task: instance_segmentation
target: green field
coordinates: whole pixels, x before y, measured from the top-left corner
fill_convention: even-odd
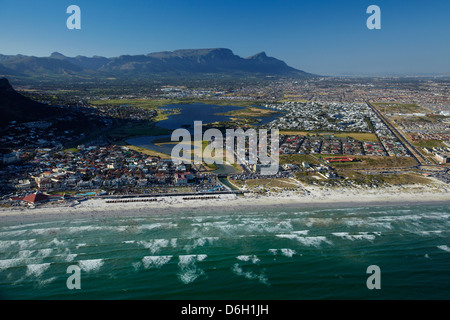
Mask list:
[[[350,132],[346,133],[340,132],[320,132],[306,131],[284,130],[280,130],[279,134],[290,135],[298,135],[316,137],[332,136],[336,138],[349,138],[360,141],[373,142],[377,142],[379,141],[377,137],[374,133],[360,133],[354,132],[356,133]]]
[[[429,113],[429,110],[416,104],[407,104],[392,102],[388,102],[390,103],[372,103],[376,108],[382,112],[387,113],[401,113],[405,114],[418,113]]]
[[[446,145],[440,140],[417,140],[411,143],[417,147],[426,148],[441,147],[446,147]]]
[[[285,189],[296,189],[300,186],[296,182],[286,178],[272,179],[266,178],[268,179],[259,179],[237,180],[232,180],[232,183],[241,188],[245,187],[251,190],[258,189],[262,188],[268,190]]]
[[[318,161],[309,155],[305,154],[282,154],[284,155],[280,155],[279,159],[280,161],[280,165],[287,164],[295,164],[302,165],[303,162],[306,162],[310,164],[320,164]]]
[[[433,182],[432,180],[419,174],[411,173],[410,172],[402,174],[368,174],[366,175],[359,172],[352,172],[349,176],[345,171],[340,175],[347,177],[358,184],[366,184],[381,185],[385,184],[396,185],[404,185],[425,184],[429,184]]]
[[[158,157],[162,159],[171,159],[171,156],[163,153],[158,152],[148,149],[131,145],[122,145],[126,147],[127,147],[131,150],[137,151],[137,152],[151,156],[156,157]]]
[[[417,165],[417,162],[413,158],[409,157],[392,157],[384,156],[386,157],[378,156],[351,156],[356,159],[354,162],[336,163],[329,164],[334,168],[347,169],[363,169],[396,168],[400,168],[409,167]],[[315,155],[319,158],[325,158],[331,155]]]
[[[272,110],[267,109],[263,109],[255,107],[247,107],[244,109],[234,110],[224,113],[219,113],[219,115],[225,115],[230,117],[255,118],[270,116],[275,114],[279,114],[280,112]]]
[[[159,107],[163,107],[168,105],[179,104],[184,104],[201,103],[213,105],[226,106],[230,106],[249,107],[265,103],[262,101],[256,101],[224,100],[198,99],[192,99],[188,98],[186,99],[119,99],[101,100],[97,100],[89,101],[90,105],[99,106],[111,105],[116,106],[123,105],[127,105],[150,109],[154,109]]]

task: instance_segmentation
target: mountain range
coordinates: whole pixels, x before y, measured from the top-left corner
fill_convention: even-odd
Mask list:
[[[7,76],[46,76],[50,75],[83,76],[107,76],[118,77],[123,76],[150,77],[157,75],[192,76],[206,74],[253,75],[269,76],[267,75],[301,78],[315,77],[315,75],[291,67],[281,60],[268,56],[263,52],[244,58],[234,54],[230,49],[220,48],[213,49],[189,49],[152,53],[144,55],[125,55],[109,58],[98,56],[89,57],[83,56],[69,57],[57,52],[52,53],[49,57],[40,57],[20,55],[0,55],[0,75]]]

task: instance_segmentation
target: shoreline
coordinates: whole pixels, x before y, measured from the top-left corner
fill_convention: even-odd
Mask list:
[[[450,204],[450,191],[445,189],[437,191],[433,188],[418,188],[408,189],[396,187],[381,189],[358,190],[350,189],[325,189],[313,188],[308,196],[294,192],[285,192],[269,195],[248,194],[244,196],[228,195],[220,195],[217,199],[199,200],[182,200],[183,196],[173,196],[161,197],[159,201],[151,202],[107,203],[105,199],[92,199],[85,201],[74,207],[65,206],[61,204],[46,204],[33,209],[23,208],[0,208],[0,222],[19,222],[25,220],[48,219],[57,218],[54,220],[67,219],[106,217],[152,216],[160,216],[166,214],[178,214],[182,212],[189,214],[226,212],[241,210],[249,211],[279,208],[296,208],[300,209],[321,208],[345,208],[362,206],[367,207],[374,206],[408,206],[434,204]]]

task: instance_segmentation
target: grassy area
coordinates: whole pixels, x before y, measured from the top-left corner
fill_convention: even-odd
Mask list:
[[[68,152],[74,153],[78,153],[79,151],[79,149],[75,148],[69,148],[67,149],[66,149],[62,152],[65,152],[70,153]]]
[[[236,163],[232,163],[234,164],[231,164],[236,170],[238,173],[242,173],[243,171],[242,167],[238,164]]]
[[[300,173],[296,173],[296,179],[302,182],[308,184],[312,182],[325,181],[326,179],[315,172],[298,172]]]
[[[417,147],[426,148],[441,147],[446,147],[446,145],[440,140],[417,140],[411,143]]]
[[[309,155],[305,154],[283,154],[285,155],[280,155],[279,159],[280,161],[280,165],[287,164],[295,164],[302,165],[303,162],[307,162],[310,164],[320,164],[318,161]]]
[[[267,189],[278,188],[296,188],[299,186],[295,182],[289,179],[282,178],[280,179],[259,179],[237,180],[233,180],[233,184],[241,188],[245,186],[250,189],[257,188],[263,188]]]
[[[352,169],[364,169],[387,168],[396,168],[409,167],[417,165],[416,161],[410,157],[399,157],[365,156],[351,156],[356,159],[354,162],[338,163],[332,163],[331,166],[335,168]],[[317,157],[322,158],[328,157],[330,155],[316,155]]]
[[[109,106],[107,105],[115,106],[119,106],[123,105],[132,106],[148,109],[154,109],[168,105],[175,104],[179,103],[179,100],[167,99],[111,99],[107,100],[99,100],[89,101],[90,104],[94,106]]]
[[[160,138],[162,139],[157,139],[153,140],[154,144],[159,146],[166,145],[174,145],[179,143],[180,142],[175,142],[170,140],[170,138]],[[205,162],[203,162],[203,164],[208,171],[214,171],[218,169],[220,168],[214,163],[210,164],[208,164]],[[203,158],[205,155],[204,151],[206,147],[209,145],[209,141],[202,141],[202,152]],[[192,148],[190,153],[194,154],[194,148]],[[194,141],[190,141],[192,147],[194,145]],[[216,152],[212,152],[212,156],[214,156]],[[225,160],[225,155],[223,159]]]
[[[163,153],[158,152],[148,149],[131,145],[123,145],[123,146],[127,147],[131,150],[137,151],[137,152],[145,154],[150,156],[159,157],[162,159],[171,159],[171,156]]]
[[[249,117],[254,118],[270,116],[275,114],[279,114],[279,112],[274,110],[257,108],[258,107],[246,107],[245,109],[235,110],[230,111],[225,113],[219,113],[219,115],[224,115],[232,117],[245,117],[243,118]]]
[[[401,113],[405,114],[418,113],[427,113],[430,111],[429,110],[416,104],[407,104],[392,102],[388,102],[390,103],[372,103],[376,108],[382,112],[387,113]]]
[[[179,100],[167,99],[112,99],[108,100],[98,100],[90,101],[89,103],[94,106],[131,106],[140,108],[145,109],[157,110],[157,115],[153,120],[156,122],[161,121],[167,119],[169,115],[177,114],[181,111],[177,110],[169,110],[171,111],[157,109],[168,105],[173,104],[177,104]]]
[[[218,167],[215,163],[209,164],[208,164],[205,162],[203,162],[204,165],[207,170],[212,171],[214,171],[218,169]]]
[[[333,136],[336,138],[351,138],[355,140],[362,141],[373,142],[377,142],[379,141],[377,137],[374,133],[359,133],[355,132],[355,133],[350,132],[346,133],[340,132],[321,132],[305,131],[285,130],[281,130],[279,134],[290,135],[299,135],[315,137]]]
[[[376,185],[380,186],[385,184],[396,185],[402,185],[425,184],[429,184],[433,182],[432,180],[420,174],[411,173],[397,174],[370,174],[366,175],[360,172],[340,172],[340,176],[341,175],[350,179],[355,183],[360,184],[372,185]]]
[[[202,99],[195,99],[187,98],[185,99],[122,99],[100,100],[96,100],[88,102],[92,105],[104,105],[128,105],[145,108],[152,109],[169,105],[176,104],[187,104],[200,103],[223,106],[230,106],[251,107],[251,106],[264,104],[265,102],[261,101],[233,100],[224,100]]]

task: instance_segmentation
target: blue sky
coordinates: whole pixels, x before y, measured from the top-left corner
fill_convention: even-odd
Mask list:
[[[450,73],[450,0],[425,1],[421,0],[332,0],[258,0],[228,0],[224,1],[210,0],[106,0],[0,0],[0,53],[47,56],[55,50],[68,56],[85,55],[117,56],[123,54],[144,54],[152,52],[192,48],[229,48],[237,55],[246,57],[261,51],[284,61],[295,68],[318,74],[329,75],[354,74],[439,74]],[[73,3],[81,8],[82,30],[68,30],[66,26],[66,9]],[[370,30],[366,28],[367,7],[374,4],[381,8],[381,30]]]

